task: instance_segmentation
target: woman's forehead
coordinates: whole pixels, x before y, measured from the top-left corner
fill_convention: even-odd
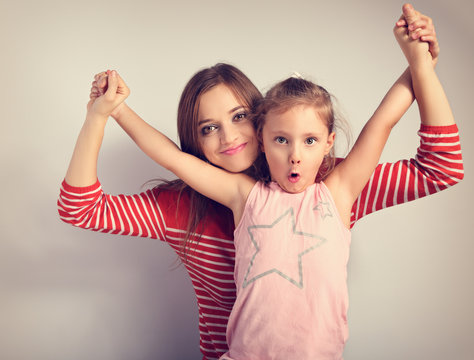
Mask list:
[[[199,121],[204,121],[202,120],[217,118],[233,112],[239,108],[245,107],[245,105],[235,94],[230,87],[224,84],[220,84],[205,92],[201,97],[199,107]]]

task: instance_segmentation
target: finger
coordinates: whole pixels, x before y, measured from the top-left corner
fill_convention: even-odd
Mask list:
[[[427,42],[431,44],[435,44],[436,42],[436,47],[437,45],[436,36],[432,35],[422,35],[420,38],[421,41]]]
[[[100,78],[99,79],[97,82],[97,86],[100,88],[105,88],[107,84],[107,76]]]
[[[91,92],[93,91],[99,94],[103,94],[103,89],[101,89],[98,85],[96,81],[93,81],[92,84],[91,88]]]
[[[439,55],[440,49],[438,43],[435,38],[431,39],[431,42],[429,37],[427,37],[427,39],[422,41],[427,41],[429,45],[429,51],[432,55],[432,56],[435,60]]]
[[[404,17],[408,24],[410,24],[416,20],[418,19],[419,15],[415,10],[412,5],[407,3],[403,5],[402,10]]]
[[[407,27],[407,23],[406,23],[405,19],[401,19],[397,21],[396,24],[397,27]]]
[[[129,90],[127,86],[124,81],[118,73],[116,73],[116,76],[118,80],[118,93],[122,94],[123,95],[128,96],[129,92]]]
[[[403,14],[399,17],[399,18],[396,23],[396,26],[399,27],[407,26],[407,24]]]
[[[417,29],[417,31],[413,34],[416,34],[418,39],[424,36],[431,36],[435,37],[435,33],[431,30],[425,29]]]
[[[410,32],[409,36],[410,36],[411,39],[415,40],[419,38],[420,36],[421,29],[417,29],[414,31]]]
[[[108,88],[106,92],[105,91],[105,96],[109,98],[109,99],[113,99],[113,98],[117,92],[118,87],[119,85],[119,81],[117,76],[117,72],[114,70],[108,72]]]
[[[97,80],[101,77],[105,75],[106,75],[107,72],[105,71],[98,73],[94,76],[95,81],[96,80]]]
[[[414,30],[418,28],[428,29],[429,28],[433,28],[432,24],[431,24],[425,20],[421,19],[418,19],[409,24],[408,28],[410,29],[408,30]]]
[[[96,79],[92,84],[97,87],[102,94],[106,92],[108,87],[108,82],[107,77],[108,77],[106,73],[105,72],[96,75]]]

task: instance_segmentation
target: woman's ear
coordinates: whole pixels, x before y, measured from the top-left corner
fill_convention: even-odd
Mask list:
[[[330,151],[334,145],[335,137],[335,132],[333,132],[328,135],[325,151],[325,155],[327,155]]]

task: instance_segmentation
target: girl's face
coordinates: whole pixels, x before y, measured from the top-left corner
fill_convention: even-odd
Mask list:
[[[269,112],[266,117],[262,132],[263,149],[268,163],[272,180],[277,182],[282,189],[290,193],[297,193],[301,192],[314,183],[320,166],[325,155],[328,154],[334,143],[335,133],[329,133],[325,120],[321,119],[314,106],[297,105],[282,113]]]
[[[221,84],[214,87],[202,95],[199,106],[198,121],[198,138],[201,149],[208,161],[217,166],[234,173],[241,172],[247,169],[253,164],[258,154],[258,142],[256,138],[256,133],[252,123],[248,117],[248,110],[242,103],[238,101],[233,92],[225,84]]]

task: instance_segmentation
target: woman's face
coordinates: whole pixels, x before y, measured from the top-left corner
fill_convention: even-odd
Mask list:
[[[225,84],[221,84],[214,87],[202,95],[199,106],[198,121],[198,137],[201,150],[207,159],[213,164],[233,173],[241,172],[249,168],[255,160],[258,154],[259,148],[255,130],[248,116],[248,109],[237,99],[232,91]]]

